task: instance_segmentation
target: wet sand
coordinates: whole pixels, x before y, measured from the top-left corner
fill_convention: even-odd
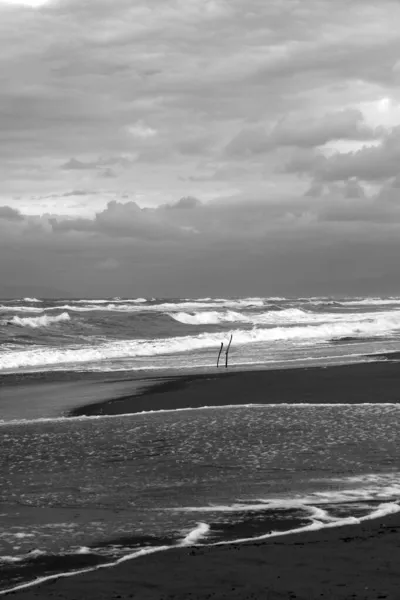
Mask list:
[[[396,403],[400,401],[400,362],[390,360],[386,361],[340,366],[257,371],[229,371],[222,370],[209,373],[149,380],[140,391],[77,407],[69,412],[69,416],[94,415],[112,415],[162,410],[243,404],[330,403],[358,404],[363,403]]]
[[[12,594],[12,598],[24,600],[40,599],[79,600],[107,600],[115,598],[145,600],[228,599],[232,600],[259,599],[345,600],[378,599],[398,600],[400,596],[400,570],[398,566],[400,555],[400,515],[394,515],[385,518],[350,526],[289,535],[249,544],[232,544],[225,546],[174,549],[138,558],[107,569],[101,569],[77,576],[63,578]]]
[[[400,600],[400,513],[356,525],[292,534],[244,544],[232,543],[224,546],[171,549],[131,560],[112,567],[66,578],[60,578],[13,594],[13,598],[24,600],[57,598],[67,600],[133,598],[140,600],[205,599],[213,598],[240,599],[260,598],[269,600],[288,599],[318,600],[366,599]],[[400,399],[400,365],[397,360],[336,367],[270,371],[221,372],[147,381],[147,388],[121,396],[79,406],[70,411],[70,415],[122,414],[153,410],[254,403],[397,403]],[[82,564],[78,562],[74,568],[88,566],[88,557],[82,556]]]

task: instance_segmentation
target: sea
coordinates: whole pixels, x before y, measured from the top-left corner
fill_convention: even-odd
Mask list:
[[[304,298],[191,298],[187,299],[117,298],[47,300],[36,298],[0,300],[0,594],[55,577],[75,575],[83,570],[104,568],[151,553],[196,545],[226,544],[308,530],[352,524],[400,511],[400,404],[316,404],[254,405],[248,396],[240,406],[225,406],[161,411],[127,415],[69,417],[65,409],[96,398],[98,377],[117,378],[125,388],[150,375],[215,372],[219,349],[232,341],[229,353],[229,369],[288,369],[313,365],[330,366],[381,360],[400,349],[400,297]]]

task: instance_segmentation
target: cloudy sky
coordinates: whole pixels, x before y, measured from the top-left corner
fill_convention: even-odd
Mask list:
[[[125,295],[150,296],[372,294],[400,293],[400,15],[399,0],[135,0],[0,0],[0,295]]]

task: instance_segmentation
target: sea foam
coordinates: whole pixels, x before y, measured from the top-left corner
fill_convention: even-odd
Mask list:
[[[47,327],[55,323],[70,321],[70,315],[66,312],[64,312],[59,315],[53,316],[44,315],[36,317],[21,317],[15,316],[11,319],[5,322],[10,325],[15,325],[21,327],[39,328],[43,327]],[[0,363],[1,365],[1,358]]]
[[[128,358],[156,356],[190,352],[205,349],[218,348],[222,342],[228,342],[229,332],[205,332],[197,335],[150,339],[136,339],[101,342],[92,339],[90,343],[78,346],[52,347],[39,346],[22,350],[10,350],[0,357],[0,369],[7,369],[64,364],[76,364]],[[282,342],[293,341],[297,343],[318,343],[346,337],[357,338],[389,336],[400,330],[400,313],[398,312],[361,321],[355,321],[332,323],[296,325],[287,327],[283,325],[267,328],[238,329],[233,331],[233,342],[236,347],[242,345],[267,342]],[[66,321],[70,319],[68,312],[54,317],[47,316],[19,318],[14,316],[13,324],[31,327],[45,327],[57,321]],[[269,357],[265,354],[264,361]]]

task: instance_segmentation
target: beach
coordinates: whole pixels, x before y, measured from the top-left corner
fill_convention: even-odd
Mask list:
[[[209,373],[155,378],[143,382],[141,390],[133,394],[127,394],[77,407],[69,412],[69,416],[96,415],[112,415],[134,413],[145,411],[170,410],[216,406],[256,404],[335,404],[396,403],[400,401],[400,366],[398,353],[392,353],[376,362],[330,367],[317,367],[290,369],[235,371],[212,369]]]
[[[310,600],[319,598],[344,599],[400,598],[400,574],[397,566],[400,553],[400,514],[390,514],[398,509],[399,496],[383,506],[376,499],[370,506],[377,516],[371,521],[366,513],[357,520],[321,523],[318,530],[286,534],[259,540],[206,545],[208,540],[192,537],[192,543],[169,545],[132,559],[127,556],[110,568],[100,568],[87,573],[72,575],[72,570],[92,568],[100,562],[92,554],[75,556],[67,569],[72,576],[57,578],[13,593],[13,598],[63,598],[68,600],[114,598],[163,599],[204,598],[300,598]],[[321,404],[359,405],[371,403],[395,404],[400,396],[400,370],[396,355],[391,355],[391,360],[326,368],[234,372],[223,370],[202,374],[146,379],[138,383],[137,376],[133,378],[134,391],[128,395],[129,378],[107,379],[110,398],[81,404],[69,413],[71,423],[85,415],[89,419],[100,415],[114,417],[131,413],[169,411],[172,424],[175,415],[202,413],[201,407],[263,404],[273,406],[278,404],[295,406]],[[268,535],[268,531],[274,531],[274,513],[270,511],[268,520],[255,525],[251,519],[244,520],[233,536],[236,540]],[[62,572],[63,561],[55,568],[56,559],[43,558],[50,561],[48,572]],[[33,561],[30,581],[43,575],[43,563],[37,572]],[[58,520],[69,520],[67,512],[57,516]],[[299,528],[299,524],[285,525],[281,528]],[[73,392],[79,401],[79,387]],[[124,382],[119,394],[112,396]],[[19,389],[14,381],[14,394]],[[318,527],[318,517],[312,525]]]
[[[158,0],[0,0],[0,172],[0,599],[34,600],[400,600],[400,0]]]
[[[102,569],[76,576],[58,579],[24,590],[14,592],[11,597],[22,600],[56,598],[63,600],[83,600],[89,598],[99,600],[136,598],[142,600],[182,600],[189,598],[200,600],[212,598],[246,600],[255,598],[316,600],[322,598],[333,600],[349,599],[364,600],[382,599],[399,600],[400,574],[398,569],[400,520],[399,514],[383,518],[354,525],[284,536],[260,542],[211,547],[197,547],[171,550],[128,561],[108,569]]]

